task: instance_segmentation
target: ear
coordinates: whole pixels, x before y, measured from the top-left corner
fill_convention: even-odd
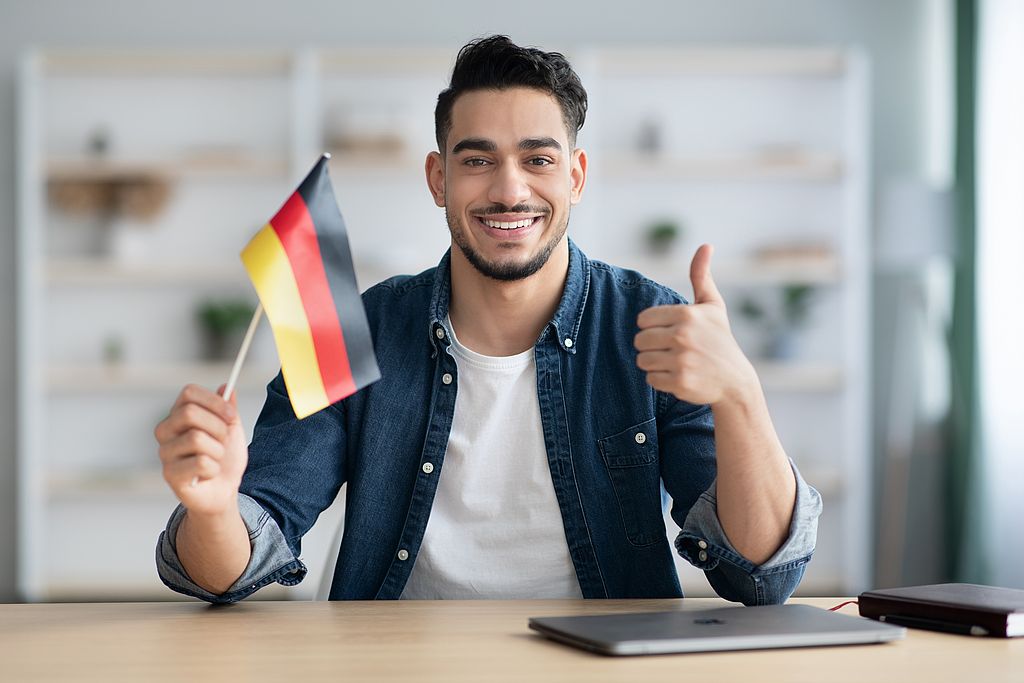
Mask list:
[[[587,156],[585,151],[581,148],[575,148],[572,153],[570,172],[571,190],[570,201],[573,206],[581,201],[584,187],[586,182],[587,170]]]
[[[430,152],[427,156],[425,162],[425,172],[427,184],[437,207],[445,207],[445,170],[443,158],[438,152]]]

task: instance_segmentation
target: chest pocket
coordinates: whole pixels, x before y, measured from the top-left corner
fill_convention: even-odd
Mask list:
[[[647,546],[665,539],[665,532],[661,503],[660,473],[656,421],[651,419],[611,436],[599,439],[598,443],[617,501],[626,536],[630,543],[637,546]]]

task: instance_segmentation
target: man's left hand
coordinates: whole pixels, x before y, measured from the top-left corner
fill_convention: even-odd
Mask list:
[[[731,332],[725,303],[711,276],[710,265],[713,248],[706,243],[698,249],[691,263],[690,276],[694,292],[694,304],[664,305],[645,309],[638,317],[639,332],[633,341],[637,351],[637,366],[647,373],[647,382],[655,389],[675,395],[678,399],[695,404],[716,404],[726,400],[738,399],[757,389],[758,381],[754,368],[743,353]]]

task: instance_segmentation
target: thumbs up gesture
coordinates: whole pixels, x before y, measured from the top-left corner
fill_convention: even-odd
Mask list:
[[[753,367],[741,350],[731,332],[725,303],[711,275],[712,246],[704,243],[697,251],[691,263],[690,277],[694,293],[694,304],[665,305],[649,308],[641,312],[638,318],[639,333],[635,336],[634,345],[638,351],[637,366],[647,374],[647,383],[657,390],[673,394],[679,399],[694,404],[715,404],[747,395],[751,391],[759,391],[759,383]]]

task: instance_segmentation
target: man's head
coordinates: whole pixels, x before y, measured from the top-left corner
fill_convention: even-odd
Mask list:
[[[439,95],[435,116],[439,151],[428,156],[426,169],[429,187],[438,206],[444,207],[452,237],[460,252],[477,271],[493,279],[509,281],[530,277],[544,266],[555,249],[563,242],[571,205],[579,202],[586,176],[586,154],[574,145],[587,109],[586,93],[563,55],[517,46],[504,36],[494,36],[469,43],[459,53],[449,87]]]
[[[587,95],[577,75],[563,55],[556,52],[544,52],[535,48],[517,46],[507,36],[497,35],[470,42],[460,50],[447,88],[439,94],[435,112],[435,132],[439,152],[445,155],[447,139],[451,129],[453,104],[458,97],[467,92],[483,90],[503,90],[520,87],[535,89],[547,93],[555,98],[561,110],[570,144],[575,147],[577,134],[584,124],[587,110]]]

